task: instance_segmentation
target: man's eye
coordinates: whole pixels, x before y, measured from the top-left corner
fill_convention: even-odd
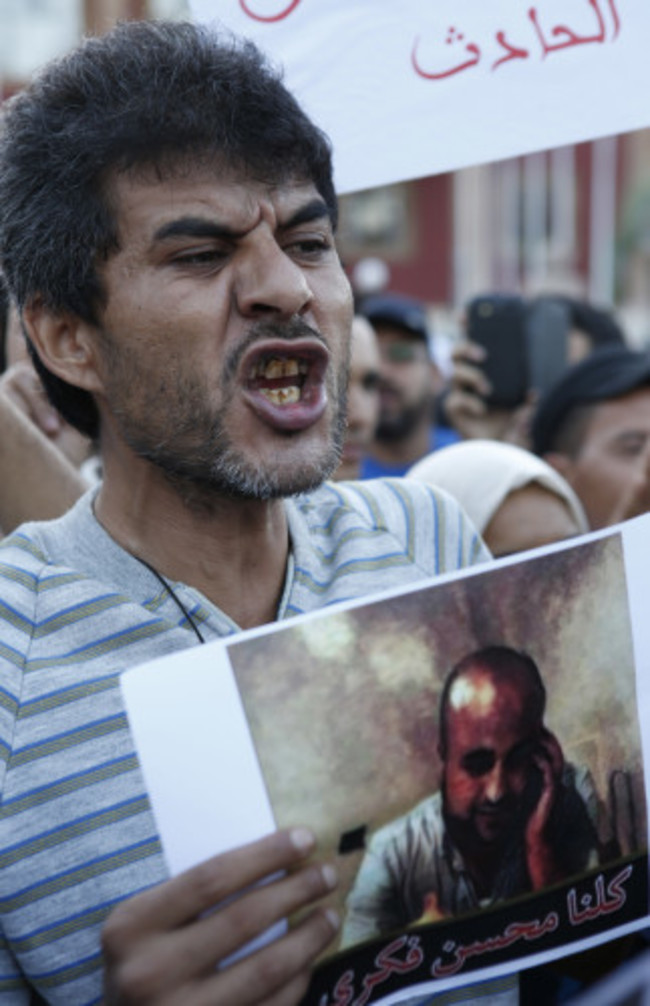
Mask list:
[[[328,252],[331,247],[331,243],[325,238],[319,237],[317,238],[306,238],[294,240],[285,246],[285,249],[288,253],[298,257],[307,258],[318,258]]]
[[[630,458],[636,458],[645,451],[647,444],[647,438],[644,436],[629,436],[620,438],[616,445],[616,451],[620,456]]]
[[[495,753],[488,750],[479,750],[467,754],[462,760],[462,767],[466,773],[473,777],[477,778],[491,771],[495,763]]]
[[[190,267],[191,266],[211,266],[220,263],[225,259],[226,255],[224,251],[213,248],[208,249],[194,250],[180,253],[174,257],[173,264]]]

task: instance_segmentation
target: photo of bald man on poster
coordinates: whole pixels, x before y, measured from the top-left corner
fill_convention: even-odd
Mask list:
[[[335,860],[341,882],[328,900],[343,919],[337,950],[323,962],[315,989],[334,998],[390,972],[422,957],[411,978],[415,983],[514,961],[532,953],[567,954],[572,943],[645,918],[648,914],[646,797],[636,667],[624,555],[620,536],[613,535],[486,568],[451,581],[327,613],[227,647],[277,825],[306,821],[319,835],[319,851]]]
[[[442,772],[440,789],[373,835],[347,901],[342,946],[349,945],[421,922],[432,922],[477,911],[500,901],[541,890],[598,865],[599,853],[596,825],[596,793],[589,772],[566,762],[558,739],[545,725],[546,690],[536,663],[525,653],[499,644],[474,651],[459,661],[445,680],[439,706],[438,754]]]

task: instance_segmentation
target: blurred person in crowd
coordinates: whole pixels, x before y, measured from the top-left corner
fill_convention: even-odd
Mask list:
[[[650,510],[650,354],[613,344],[599,349],[571,368],[540,400],[533,414],[531,432],[533,450],[564,476],[580,499],[592,529],[606,527]]]
[[[557,471],[544,461],[524,448],[492,440],[469,440],[445,448],[423,459],[407,472],[407,476],[448,491],[460,504],[477,528],[495,558],[560,541],[588,531],[589,527],[582,505],[571,487]]]
[[[504,407],[487,403],[493,389],[482,368],[486,364],[488,353],[486,347],[468,337],[458,344],[453,353],[453,365],[448,390],[442,403],[446,421],[464,438],[486,438],[502,440],[530,448],[530,424],[535,403],[541,389],[535,387],[528,373],[524,379],[528,382],[527,393],[515,407]],[[562,340],[564,347],[562,364],[567,367],[581,360],[594,350],[605,345],[624,346],[626,342],[624,332],[611,311],[594,305],[586,300],[559,294],[547,294],[525,301],[521,300],[525,317],[550,318],[562,317],[564,329]],[[554,344],[548,350],[555,352],[558,340],[555,333],[549,333]],[[534,334],[537,339],[544,339],[543,323]],[[467,333],[467,312],[461,321]],[[540,359],[544,360],[545,348],[542,343]],[[522,340],[527,335],[522,331]]]
[[[379,386],[380,358],[377,340],[373,327],[364,316],[356,314],[352,320],[351,335],[350,366],[347,397],[347,425],[340,464],[333,477],[338,480],[359,479],[362,462],[373,440],[379,416]]]
[[[431,354],[429,326],[424,305],[418,301],[395,292],[384,292],[361,300],[358,310],[371,322],[378,338],[380,354],[380,413],[374,442],[361,467],[361,477],[402,476],[412,464],[428,453],[458,439],[453,431],[437,425],[434,420],[436,400],[443,386],[443,378]]]

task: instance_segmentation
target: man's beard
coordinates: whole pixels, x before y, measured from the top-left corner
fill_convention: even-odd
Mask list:
[[[123,425],[124,436],[134,452],[158,467],[178,492],[189,502],[208,504],[215,496],[249,500],[266,500],[299,494],[316,488],[338,467],[345,433],[345,412],[338,411],[333,422],[328,446],[309,462],[304,462],[288,471],[279,470],[250,459],[244,451],[233,446],[224,430],[223,410],[219,410],[215,415],[194,413],[191,435],[194,445],[185,453],[180,453],[174,444],[153,444],[136,429],[131,437]],[[199,443],[197,434],[199,430],[208,431]],[[287,440],[301,433],[287,433]]]
[[[336,403],[326,443],[307,452],[308,458],[286,469],[276,467],[250,456],[251,452],[236,446],[228,433],[229,406],[233,395],[232,381],[242,357],[251,345],[263,338],[283,338],[289,345],[292,339],[314,335],[314,331],[298,319],[283,324],[261,323],[253,327],[247,336],[225,360],[221,378],[222,403],[218,409],[210,409],[206,385],[196,375],[183,372],[182,358],[170,359],[169,373],[173,374],[153,390],[150,386],[151,377],[136,358],[124,359],[119,350],[113,348],[110,334],[104,333],[110,367],[108,397],[122,437],[134,453],[159,468],[177,492],[190,504],[210,509],[217,499],[225,497],[246,500],[266,500],[294,495],[317,488],[339,465],[346,429],[346,396],[348,361],[344,360],[329,387],[329,394]],[[285,437],[288,444],[306,433],[276,431],[276,435]]]
[[[408,406],[404,406],[399,413],[381,414],[375,432],[375,437],[379,442],[388,444],[397,443],[408,437],[420,424],[424,416],[433,418],[433,406],[428,397]]]
[[[486,834],[478,825],[473,812],[466,816],[459,816],[451,813],[447,794],[446,781],[443,777],[441,784],[443,814],[448,831],[454,842],[465,855],[490,854],[499,858],[523,833],[526,818],[518,801],[512,797],[507,797],[500,801],[501,810],[510,818],[506,827],[500,827],[493,835]]]

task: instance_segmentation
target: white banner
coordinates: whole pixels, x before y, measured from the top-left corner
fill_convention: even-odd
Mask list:
[[[190,3],[196,20],[221,25],[255,40],[285,70],[286,81],[313,119],[328,133],[334,144],[336,184],[339,192],[353,191],[645,127],[650,124],[650,64],[645,47],[650,36],[650,4],[645,0],[540,0],[532,7],[529,0],[399,0],[197,0]]]

